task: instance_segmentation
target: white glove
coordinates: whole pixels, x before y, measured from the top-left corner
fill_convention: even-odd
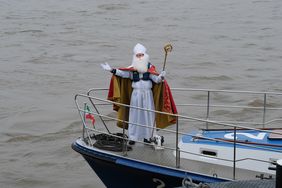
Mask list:
[[[108,71],[112,71],[112,69],[108,63],[106,61],[103,65],[102,63],[101,66],[104,70]]]
[[[164,72],[163,70],[159,75],[159,77],[163,80],[166,74],[165,70]]]

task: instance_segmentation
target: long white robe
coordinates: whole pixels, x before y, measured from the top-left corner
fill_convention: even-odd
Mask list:
[[[131,107],[129,111],[129,118],[128,135],[130,140],[137,141],[143,141],[145,137],[148,140],[153,136],[155,131],[153,129],[155,121],[155,113],[153,112],[137,109]],[[161,77],[151,74],[149,80],[141,80],[143,74],[139,74],[140,80],[136,82],[132,82],[132,87],[133,89],[131,97],[130,106],[151,110],[155,110],[154,104],[152,88],[152,81],[156,83],[160,83],[162,81]],[[130,71],[123,71],[116,69],[115,75],[124,78],[129,78],[133,80],[133,73]]]

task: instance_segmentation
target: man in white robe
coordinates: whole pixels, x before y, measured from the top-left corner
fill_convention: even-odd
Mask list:
[[[155,130],[153,129],[155,121],[155,113],[149,111],[137,109],[137,108],[141,108],[151,110],[155,110],[152,89],[152,82],[157,83],[155,84],[161,83],[165,75],[165,71],[163,71],[158,75],[149,73],[148,70],[152,65],[149,62],[149,56],[146,52],[146,48],[142,45],[138,43],[134,48],[133,53],[134,51],[132,65],[127,68],[129,69],[133,68],[134,71],[128,71],[117,69],[113,69],[106,63],[101,65],[104,70],[111,71],[115,75],[124,78],[130,78],[132,81],[132,86],[133,90],[131,96],[130,104],[129,119],[128,132],[129,140],[131,140],[130,144],[134,144],[134,141],[143,141],[148,142],[154,135]]]

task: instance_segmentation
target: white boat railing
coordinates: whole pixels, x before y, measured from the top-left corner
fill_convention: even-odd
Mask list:
[[[223,90],[172,88],[174,99],[176,99],[179,92],[182,96],[181,101],[176,101],[176,105],[179,113],[175,115],[163,112],[144,109],[110,101],[106,99],[108,89],[100,88],[94,88],[89,90],[86,94],[77,94],[75,97],[75,102],[83,124],[83,131],[82,138],[88,141],[90,145],[94,145],[91,136],[94,133],[111,134],[120,129],[116,128],[115,122],[122,122],[124,126],[122,130],[124,136],[115,136],[124,140],[124,147],[122,155],[127,156],[127,142],[125,126],[128,122],[123,119],[117,119],[112,109],[113,104],[120,106],[122,108],[134,108],[151,112],[175,116],[177,120],[175,125],[164,129],[158,130],[172,138],[174,144],[162,146],[166,150],[174,151],[176,155],[175,160],[174,167],[179,168],[181,163],[180,152],[189,153],[196,156],[203,156],[233,162],[233,179],[236,179],[236,163],[245,160],[249,160],[260,161],[264,163],[275,163],[275,161],[265,161],[254,158],[236,159],[237,145],[247,145],[254,148],[262,146],[249,145],[246,143],[240,143],[236,141],[236,135],[234,141],[234,155],[233,159],[227,160],[201,154],[184,151],[180,151],[178,144],[179,140],[182,135],[188,135],[186,128],[210,129],[227,127],[234,130],[234,136],[238,129],[260,130],[260,128],[265,128],[269,126],[279,128],[282,120],[282,113],[281,103],[282,93],[274,92],[235,91]],[[93,109],[90,113],[100,120],[100,127],[94,126],[90,126],[86,121],[85,114],[90,112],[85,110],[85,106],[89,106]],[[243,104],[243,100],[237,98],[239,94],[252,95],[256,95],[255,100],[248,98],[250,97],[242,98],[247,100],[248,104]],[[218,142],[229,142],[222,140],[207,138],[200,136],[197,138],[214,140]],[[265,130],[265,132],[274,133],[282,136],[281,132],[275,132],[274,128],[273,130]],[[153,129],[157,129],[148,125],[144,125],[136,124],[136,126],[141,126]],[[217,120],[213,116],[218,115],[225,118]],[[228,118],[231,116],[240,118],[234,121]],[[261,119],[257,120],[258,113],[261,113]],[[201,99],[205,99],[205,103],[195,103],[203,100]],[[228,96],[230,94],[235,94],[235,98]],[[251,111],[251,116],[247,115],[247,111]],[[251,117],[255,117],[255,121],[250,121]],[[198,117],[199,108],[202,116]],[[188,103],[183,103],[183,99],[189,101]],[[185,115],[190,113],[196,116]],[[190,110],[182,110],[182,108],[187,108]],[[190,121],[192,126],[186,124]],[[272,147],[268,149],[275,151]],[[249,121],[244,121],[245,118]]]

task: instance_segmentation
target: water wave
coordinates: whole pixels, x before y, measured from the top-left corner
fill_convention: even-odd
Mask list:
[[[108,11],[121,10],[125,10],[129,8],[127,4],[123,4],[119,3],[121,4],[103,4],[98,6],[99,9],[107,10]]]
[[[188,80],[199,81],[225,81],[229,80],[227,81],[234,80],[230,77],[225,75],[222,75],[218,76],[191,76],[184,78]]]

